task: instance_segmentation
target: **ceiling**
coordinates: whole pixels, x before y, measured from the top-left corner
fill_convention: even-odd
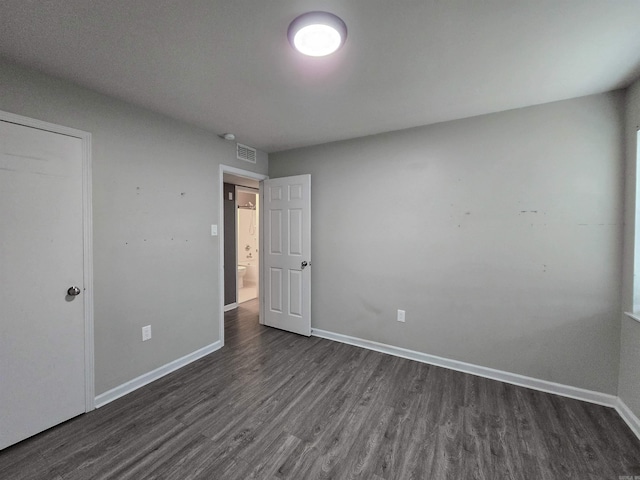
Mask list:
[[[373,134],[586,95],[624,87],[640,75],[640,0],[127,0],[1,0],[0,5],[0,55],[45,72],[221,134],[232,131],[239,141],[268,152]],[[288,25],[299,13],[322,9],[339,15],[349,27],[346,45],[333,56],[322,58],[302,57],[289,46],[286,34]]]

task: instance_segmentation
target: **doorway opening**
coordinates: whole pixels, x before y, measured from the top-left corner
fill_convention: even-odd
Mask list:
[[[240,304],[258,298],[259,284],[259,260],[260,256],[259,243],[259,190],[251,188],[236,186],[236,238],[237,278],[237,291],[236,302]]]
[[[262,243],[260,215],[260,182],[269,177],[261,174],[221,165],[220,170],[220,189],[222,193],[220,218],[222,225],[220,239],[220,263],[222,267],[220,275],[220,340],[224,346],[225,324],[224,326],[225,313],[239,308],[242,303],[258,303],[260,313],[258,322],[262,323],[262,299],[260,284],[262,265]]]

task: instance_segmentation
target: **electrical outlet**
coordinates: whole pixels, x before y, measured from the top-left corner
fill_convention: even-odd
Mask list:
[[[142,341],[146,341],[150,339],[151,339],[152,334],[151,333],[151,326],[149,325],[142,327]]]
[[[405,310],[402,310],[398,309],[397,312],[397,321],[400,322],[405,322]]]

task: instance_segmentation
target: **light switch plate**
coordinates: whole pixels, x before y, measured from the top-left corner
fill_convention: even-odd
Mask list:
[[[145,341],[151,339],[151,326],[149,325],[142,327],[142,340]]]
[[[218,234],[218,226],[216,225],[211,225],[211,236],[217,236]]]

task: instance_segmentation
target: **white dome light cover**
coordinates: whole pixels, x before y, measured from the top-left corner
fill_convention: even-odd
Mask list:
[[[347,35],[347,29],[346,25],[340,18],[333,14],[326,12],[315,11],[303,14],[294,19],[289,26],[287,35],[290,43],[299,52],[309,56],[319,57],[328,55],[335,52],[344,45]]]

